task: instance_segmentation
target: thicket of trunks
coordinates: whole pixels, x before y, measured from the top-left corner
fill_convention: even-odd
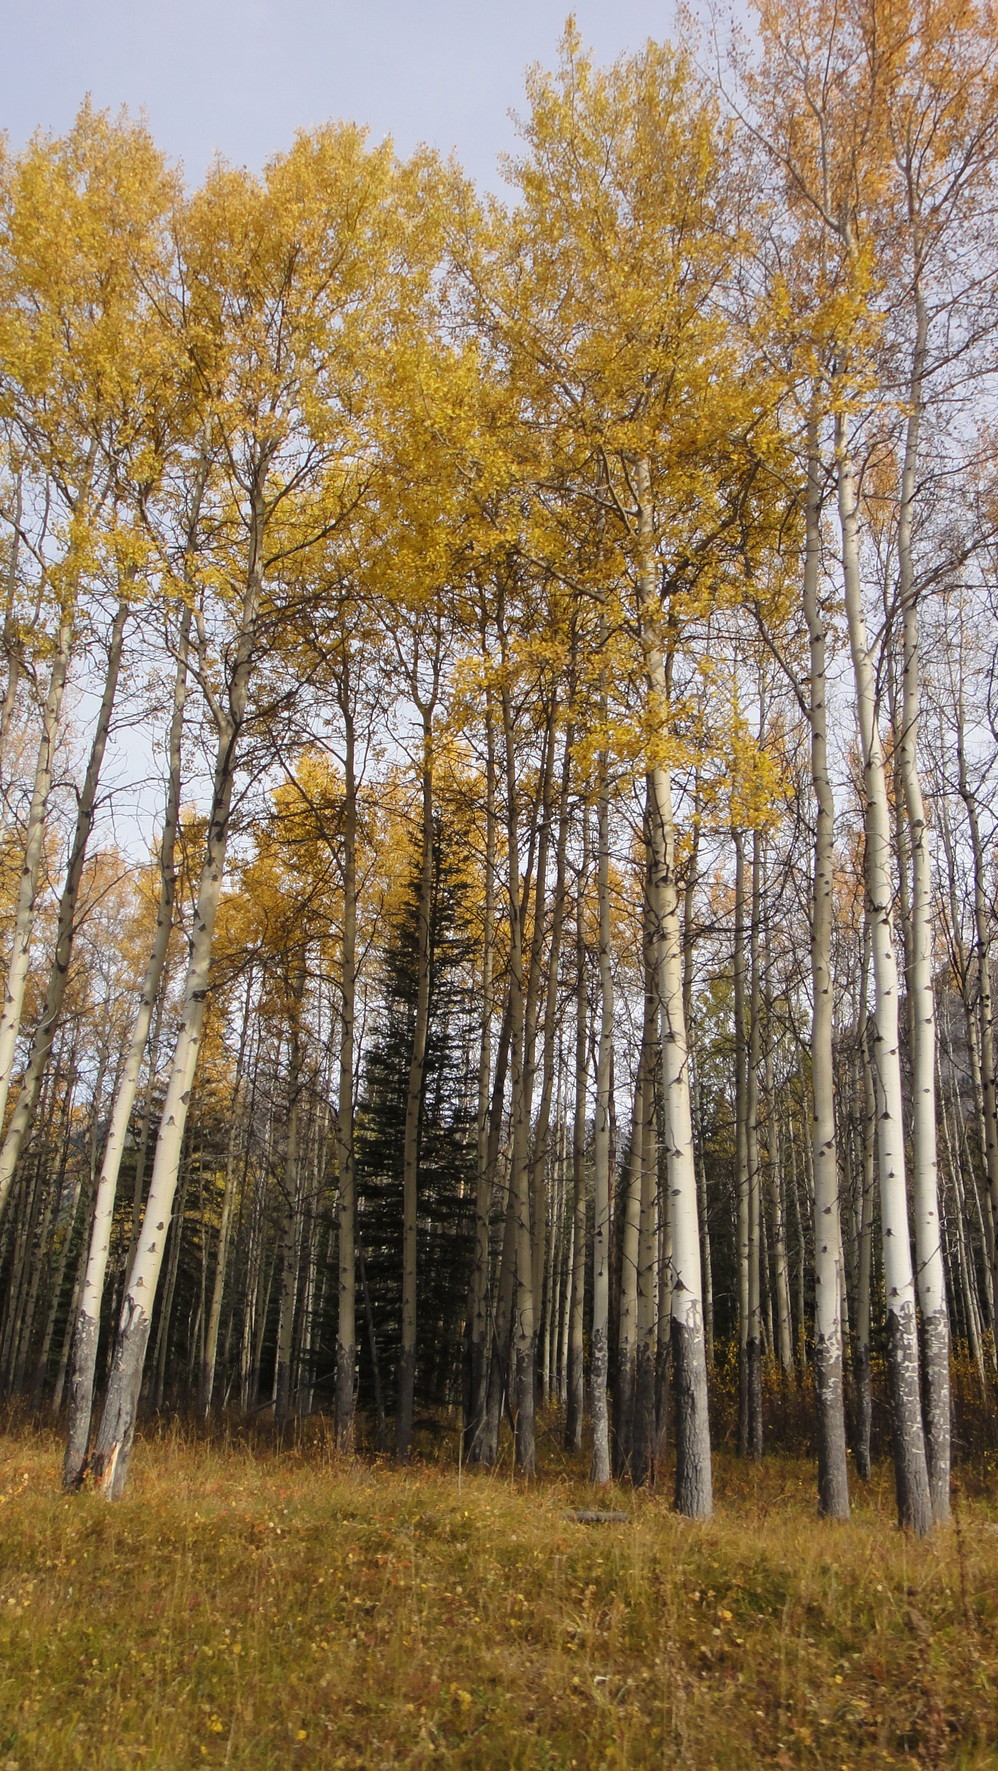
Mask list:
[[[347,125],[303,135],[258,178],[222,167],[187,195],[142,130],[85,110],[65,141],[38,140],[0,168],[0,317],[5,690],[0,716],[5,991],[0,1026],[0,1381],[7,1395],[70,1414],[65,1479],[122,1493],[140,1404],[290,1419],[323,1409],[345,1449],[361,1434],[407,1458],[420,1432],[460,1423],[462,1458],[535,1468],[538,1407],[593,1473],[650,1482],[669,1456],[681,1511],[711,1511],[711,1408],[744,1455],[759,1456],[796,1395],[810,1408],[822,1511],[849,1512],[848,1446],[862,1478],[888,1424],[901,1523],[923,1532],[948,1515],[954,1373],[963,1441],[994,1413],[998,1133],[994,1031],[993,370],[998,43],[990,15],[969,5],[759,3],[757,47],[708,80],[689,42],[596,70],[569,28],[556,75],[531,74],[514,202],[489,205],[428,152],[403,163]],[[150,860],[113,846],[139,755],[163,779]]]

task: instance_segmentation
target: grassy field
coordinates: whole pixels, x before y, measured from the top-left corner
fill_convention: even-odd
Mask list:
[[[752,1469],[719,1459],[717,1517],[695,1526],[671,1514],[667,1495],[617,1491],[602,1504],[626,1511],[626,1523],[586,1527],[566,1515],[594,1501],[580,1477],[560,1470],[526,1488],[502,1474],[463,1476],[441,1465],[389,1466],[338,1461],[319,1443],[279,1454],[266,1446],[186,1444],[180,1435],[146,1439],[136,1448],[129,1496],[113,1508],[92,1494],[68,1498],[58,1492],[60,1446],[52,1435],[0,1438],[0,1771],[171,1771],[208,1765],[240,1771],[417,1766],[545,1768],[745,1767],[998,1766],[998,1478],[958,1498],[955,1526],[922,1545],[896,1532],[887,1471],[881,1472],[844,1528],[815,1519],[811,1468],[780,1459]]]

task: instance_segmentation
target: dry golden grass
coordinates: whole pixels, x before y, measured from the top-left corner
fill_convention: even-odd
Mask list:
[[[605,1504],[627,1511],[627,1524],[586,1527],[566,1518],[568,1509],[594,1504],[583,1480],[561,1471],[524,1488],[501,1475],[464,1477],[438,1466],[391,1467],[334,1460],[319,1444],[292,1452],[148,1439],[137,1447],[129,1496],[113,1508],[94,1495],[65,1498],[57,1491],[60,1447],[54,1437],[19,1433],[0,1442],[0,1771],[178,1771],[206,1765],[258,1769],[413,1766],[555,1768],[735,1767],[998,1766],[998,1489],[961,1501],[956,1526],[922,1545],[895,1530],[887,1472],[881,1473],[845,1528],[815,1519],[810,1468],[778,1459],[753,1470],[719,1459],[717,1518],[697,1526],[673,1516],[666,1496],[616,1491]]]

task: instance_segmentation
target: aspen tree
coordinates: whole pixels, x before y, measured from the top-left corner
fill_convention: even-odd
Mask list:
[[[575,1035],[574,1106],[572,1133],[571,1253],[569,1279],[565,1444],[567,1449],[578,1453],[582,1448],[584,1409],[584,1322],[586,1238],[586,1126],[588,1102],[588,1051],[589,1029],[585,895],[591,861],[591,820],[588,806],[583,810],[582,847],[576,883],[575,922]]]
[[[995,1059],[995,1033],[991,957],[993,933],[990,917],[985,845],[981,829],[980,804],[972,782],[967,749],[965,694],[961,658],[957,724],[958,792],[964,808],[970,838],[976,1001],[976,1023],[969,1043],[976,1048],[980,1085],[980,1115],[988,1189],[993,1287],[998,1296],[998,1105],[998,1083]]]
[[[356,1380],[356,1293],[357,1283],[355,1121],[357,993],[358,979],[358,909],[360,894],[359,829],[360,795],[371,710],[367,703],[363,654],[370,656],[376,644],[370,625],[363,618],[349,578],[337,602],[324,598],[327,622],[319,645],[324,679],[341,729],[331,743],[342,778],[342,805],[335,848],[339,863],[342,892],[338,977],[339,989],[338,1044],[333,1137],[336,1155],[337,1322],[335,1344],[335,1413],[337,1442],[342,1451],[353,1447]]]
[[[469,1300],[466,1342],[464,1398],[464,1452],[469,1461],[480,1462],[487,1396],[489,1326],[489,1227],[493,1182],[489,1145],[489,1102],[492,1067],[492,1035],[496,921],[497,837],[495,734],[492,685],[485,684],[484,726],[485,730],[483,897],[481,940],[481,980],[482,1004],[476,1112],[475,1246]]]
[[[293,975],[289,980],[287,1015],[289,1026],[288,1096],[283,1178],[284,1214],[279,1254],[280,1274],[278,1321],[274,1382],[275,1425],[280,1429],[286,1425],[292,1408],[292,1348],[299,1278],[303,1189],[303,1165],[301,1157],[302,1100],[304,1060],[302,1030],[302,1001],[304,994],[307,954],[299,941],[300,950],[293,960]]]
[[[519,269],[508,340],[535,405],[548,411],[561,474],[610,524],[637,615],[647,751],[663,1032],[662,1057],[673,1218],[673,1318],[680,1420],[677,1503],[684,1512],[707,1512],[711,1506],[696,1176],[692,1152],[669,752],[671,719],[666,677],[666,627],[679,627],[683,597],[695,598],[709,559],[717,570],[732,519],[745,532],[726,497],[746,462],[738,446],[743,426],[758,420],[746,379],[729,383],[726,328],[711,299],[730,268],[732,235],[724,233],[724,177],[711,107],[698,90],[686,61],[654,46],[604,75],[595,74],[570,30],[559,76],[530,78],[531,115],[524,127],[528,153],[515,167],[524,202],[513,227]]]
[[[545,907],[540,891],[542,872],[538,865],[538,891],[535,901],[534,939],[538,965],[538,1019],[541,1038],[540,1092],[534,1119],[530,1186],[534,1219],[534,1295],[541,1297],[546,1245],[554,1255],[554,1230],[546,1237],[547,1197],[546,1172],[550,1154],[550,1125],[555,1076],[560,966],[564,923],[567,908],[566,865],[570,818],[570,798],[574,769],[575,729],[571,710],[577,667],[577,635],[574,630],[569,639],[565,671],[564,693],[568,710],[562,744],[561,779],[556,801],[553,795],[547,821],[555,820],[554,876],[546,956],[541,949],[546,929]],[[546,965],[546,979],[540,979],[541,968]],[[543,981],[543,1010],[540,1002]]]
[[[861,597],[855,482],[844,420],[836,416],[836,465],[848,628],[855,680],[864,770],[867,895],[875,982],[875,1052],[878,1088],[878,1147],[888,1318],[888,1354],[899,1520],[924,1535],[931,1527],[932,1516],[921,1414],[914,1278],[907,1220],[898,1019],[898,982],[893,923],[889,812],[874,673]]]
[[[939,810],[938,826],[945,863],[945,890],[940,889],[940,921],[945,932],[951,965],[960,993],[969,1058],[977,1137],[984,1158],[986,1194],[990,1195],[990,1162],[981,1049],[975,997],[975,969],[962,906],[961,875],[950,799],[951,789],[938,762],[932,795]],[[984,1248],[986,1269],[983,1303],[988,1327],[994,1332],[994,1226],[989,1202],[987,1213],[981,1213],[976,1176],[968,1162],[968,1174],[981,1223],[981,1240]],[[956,743],[958,771],[957,790],[960,797],[973,794],[968,776],[965,740],[960,735]],[[955,693],[958,727],[961,734],[964,708],[963,659],[963,635],[958,631],[958,688]],[[942,710],[937,707],[938,724],[943,727]],[[974,924],[972,896],[970,927]],[[962,1143],[966,1153],[966,1126]]]
[[[33,1033],[28,1058],[0,1150],[0,1212],[7,1201],[19,1157],[33,1125],[43,1078],[50,1056],[66,990],[76,926],[78,902],[89,840],[93,828],[101,770],[111,725],[121,663],[124,630],[129,611],[127,597],[120,598],[110,630],[104,686],[81,790],[66,872],[60,896],[54,948],[41,1015]]]
[[[345,128],[301,137],[289,155],[271,164],[263,184],[220,168],[188,208],[181,230],[186,288],[178,319],[191,345],[195,411],[218,457],[219,537],[226,548],[214,568],[224,587],[220,611],[230,622],[216,687],[210,683],[209,632],[198,610],[198,677],[210,706],[217,739],[212,795],[180,1026],[171,1064],[143,1226],[126,1289],[108,1393],[92,1464],[110,1496],[122,1493],[132,1441],[151,1317],[178,1176],[183,1136],[201,1039],[216,919],[224,874],[241,740],[250,714],[253,670],[280,608],[277,583],[281,559],[315,544],[346,518],[364,472],[361,436],[341,404],[356,372],[357,353],[370,349],[385,318],[393,248],[381,205],[397,174],[387,150],[368,152],[358,131]]]
[[[335,1366],[335,1411],[337,1443],[345,1451],[353,1444],[357,1353],[356,1295],[357,1291],[356,1185],[354,1138],[359,958],[358,919],[362,867],[360,834],[361,796],[365,765],[376,723],[374,704],[383,687],[383,672],[378,664],[379,632],[351,572],[335,551],[322,569],[316,628],[309,640],[323,694],[333,709],[337,730],[327,740],[342,781],[342,801],[334,817],[321,801],[309,802],[319,828],[325,832],[341,878],[342,904],[336,970],[339,1002],[334,1127],[337,1184],[336,1203],[337,1314]]]
[[[4,585],[4,602],[2,635],[0,639],[7,666],[7,682],[0,704],[0,766],[6,766],[8,742],[26,661],[26,647],[19,602],[23,579],[21,570],[23,506],[23,473],[15,468],[12,475],[13,485],[4,488],[6,506],[2,512],[10,528],[7,562],[3,573]]]
[[[612,1047],[614,998],[611,946],[609,759],[604,749],[598,759],[598,788],[596,825],[599,1004],[599,1018],[595,1074],[594,1175],[593,1290],[590,1379],[593,1440],[591,1479],[598,1486],[609,1484],[611,1473],[607,1388],[609,1360],[609,1306]]]
[[[4,162],[0,184],[0,407],[16,442],[20,466],[13,512],[18,542],[39,574],[39,608],[52,623],[40,737],[27,821],[15,927],[0,1018],[0,1118],[6,1102],[24,1003],[59,720],[71,656],[86,630],[86,596],[95,576],[134,577],[143,553],[129,518],[160,473],[161,433],[171,408],[172,362],[151,294],[163,273],[165,252],[164,224],[176,187],[145,129],[115,122],[85,104],[68,136],[56,141],[38,135],[15,160]],[[31,1081],[21,1095],[23,1128],[1,1161],[0,1209],[7,1196],[14,1163],[33,1111]],[[79,818],[74,849],[82,866],[89,834]],[[38,522],[32,523],[24,496],[28,483]]]
[[[11,1081],[28,977],[37,898],[43,854],[46,815],[52,786],[54,756],[71,646],[72,622],[64,617],[59,622],[42,709],[41,728],[30,801],[28,809],[13,936],[7,968],[0,1028],[0,1121],[4,1115]]]
[[[656,1386],[659,1333],[658,1314],[662,1306],[659,1281],[659,1131],[655,1066],[649,1068],[646,1089],[648,1098],[644,1111],[638,1223],[635,1325],[636,1339],[630,1457],[632,1478],[637,1486],[647,1484],[655,1479],[657,1445]]]
[[[215,1267],[201,1365],[199,1402],[206,1419],[210,1416],[215,1386],[219,1341],[232,1219],[242,1146],[248,1135],[247,1116],[245,1102],[245,1064],[250,1027],[250,1006],[254,981],[253,967],[249,967],[232,1099],[223,1197],[215,1257]]]
[[[713,1508],[696,1177],[693,1156],[686,1032],[682,1006],[682,953],[675,874],[675,843],[669,770],[660,763],[649,771],[649,814],[653,912],[658,940],[656,959],[662,1016],[662,1082],[668,1143],[668,1182],[672,1205],[672,1319],[677,1420],[676,1439],[676,1503],[679,1510],[692,1516],[709,1516]],[[655,605],[650,474],[644,457],[637,468],[641,628],[649,695],[650,726],[657,737],[665,727],[667,698],[665,658]]]
[[[180,810],[182,725],[187,686],[187,645],[190,615],[185,611],[181,619],[173,710],[168,742],[166,809],[159,847],[160,894],[155,936],[146,967],[139,1004],[107,1134],[94,1205],[87,1266],[75,1324],[67,1443],[63,1472],[63,1487],[74,1488],[82,1478],[90,1429],[102,1302],[118,1176],[172,931],[176,878],[174,857]]]
[[[902,698],[897,754],[911,844],[911,949],[908,984],[911,999],[913,1192],[917,1280],[924,1364],[927,1450],[934,1517],[945,1522],[949,1515],[950,1422],[949,1339],[938,1192],[936,1141],[936,1049],[929,833],[919,766],[921,657],[916,529],[922,460],[922,432],[938,357],[948,366],[952,352],[949,315],[966,302],[969,290],[954,282],[951,261],[960,238],[975,225],[977,212],[994,194],[993,158],[998,139],[998,35],[991,12],[965,1],[930,9],[869,0],[870,54],[882,85],[889,137],[904,206],[903,254],[907,300],[911,317],[905,427],[897,512],[897,593],[902,623]],[[892,211],[884,252],[889,261],[896,237],[896,215]]]
[[[860,19],[834,16],[819,4],[790,22],[777,3],[757,7],[768,66],[749,80],[749,91],[760,115],[765,144],[781,174],[800,227],[799,247],[810,246],[818,296],[825,296],[826,347],[830,358],[828,403],[834,427],[833,455],[845,606],[862,753],[867,905],[871,923],[874,973],[880,1186],[888,1319],[888,1360],[899,1521],[921,1533],[931,1528],[932,1517],[921,1410],[914,1277],[907,1214],[898,1019],[898,982],[894,938],[891,831],[875,667],[864,610],[860,513],[853,445],[855,402],[864,380],[874,330],[871,255],[862,230],[883,185],[883,116],[876,84],[862,54]]]
[[[740,1456],[748,1456],[751,1442],[751,1410],[748,1343],[750,1314],[750,1194],[747,1125],[747,1021],[745,975],[745,865],[744,832],[737,828],[733,833],[735,856],[734,952],[732,969],[734,1028],[734,1082],[736,1194],[736,1247],[738,1290],[738,1450]]]
[[[642,1203],[645,1190],[645,1173],[654,1139],[654,1075],[658,1053],[658,997],[656,967],[657,953],[650,900],[652,883],[649,878],[643,918],[644,1007],[634,1080],[629,1141],[618,1193],[620,1201],[617,1223],[619,1274],[617,1289],[616,1354],[612,1388],[615,1473],[620,1477],[633,1474],[634,1418],[638,1347],[639,1259]]]
[[[819,596],[822,484],[816,421],[812,413],[808,425],[803,601],[809,639],[808,711],[811,734],[811,774],[816,808],[811,916],[812,1042],[811,1046],[815,1248],[815,1387],[817,1420],[819,1508],[830,1517],[848,1517],[849,1507],[843,1395],[842,1295],[844,1280],[838,1256],[839,1179],[835,1121],[832,968],[834,833],[835,805],[828,760],[827,633]]]
[[[344,813],[343,828],[343,919],[341,949],[341,1009],[336,1128],[338,1167],[337,1250],[336,1421],[337,1440],[341,1450],[350,1448],[353,1430],[356,1351],[355,1291],[356,1287],[356,1182],[353,1133],[354,1117],[358,883],[357,874],[357,751],[349,653],[345,654],[339,678],[339,707],[343,722]]]
[[[523,886],[520,871],[520,793],[515,775],[515,730],[510,683],[504,681],[499,689],[506,773],[507,896],[509,937],[511,1138],[508,1219],[511,1229],[509,1270],[512,1278],[511,1395],[514,1416],[517,1466],[526,1474],[532,1474],[535,1467],[535,1309],[528,1152],[531,1076],[528,1064],[527,990],[529,982],[525,962]]]
[[[759,1129],[762,1013],[760,934],[762,866],[760,829],[757,824],[753,832],[751,872],[749,1026],[745,1104],[748,1183],[748,1312],[747,1330],[748,1449],[751,1456],[761,1458],[763,1447],[762,1394],[762,1342],[761,1277],[762,1257],[761,1169]]]

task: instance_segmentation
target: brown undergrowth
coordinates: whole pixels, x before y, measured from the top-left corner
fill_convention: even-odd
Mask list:
[[[59,1494],[60,1446],[53,1436],[17,1432],[0,1440],[0,1771],[180,1771],[212,1765],[243,1771],[437,1766],[552,1771],[587,1769],[915,1766],[998,1766],[998,1489],[988,1480],[958,1502],[955,1526],[920,1544],[895,1530],[888,1471],[880,1469],[845,1527],[816,1520],[810,1466],[781,1457],[754,1467],[718,1459],[716,1518],[694,1525],[672,1514],[666,1494],[616,1490],[601,1504],[626,1512],[626,1523],[582,1526],[567,1515],[594,1502],[581,1474],[561,1467],[526,1487],[505,1474],[459,1475],[442,1461],[407,1468],[337,1459],[320,1440],[289,1451],[150,1436],[137,1446],[129,1495],[114,1507],[92,1494]]]

